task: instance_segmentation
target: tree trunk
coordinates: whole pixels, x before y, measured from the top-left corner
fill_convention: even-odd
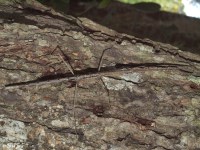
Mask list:
[[[67,149],[104,150],[129,150],[137,149],[141,150],[151,149],[184,150],[200,148],[200,120],[199,116],[200,102],[200,59],[198,55],[184,52],[173,46],[156,42],[146,39],[140,39],[124,34],[120,34],[112,30],[97,24],[85,18],[75,18],[63,15],[43,6],[36,2],[29,0],[22,2],[14,3],[10,1],[0,5],[0,108],[0,149],[54,149],[63,150]]]

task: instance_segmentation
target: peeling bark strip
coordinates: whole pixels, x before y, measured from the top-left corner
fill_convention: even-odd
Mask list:
[[[121,34],[93,22],[85,18],[74,18],[70,16],[64,16],[32,0],[15,3],[8,1],[4,4],[0,4],[0,111],[0,149],[83,149],[87,150],[100,149],[104,150],[111,149],[138,149],[142,150],[151,149],[159,150],[166,149],[176,150],[199,149],[200,137],[199,111],[200,107],[200,57],[190,53],[186,53],[170,45],[159,43],[146,39],[142,40],[129,35]]]

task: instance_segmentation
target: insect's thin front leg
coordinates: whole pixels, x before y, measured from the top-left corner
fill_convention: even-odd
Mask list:
[[[78,82],[76,79],[75,83],[76,81],[75,87],[73,101],[73,112],[74,124],[74,128],[76,135],[77,137],[78,135],[77,130],[76,117],[76,111],[75,113],[76,105],[78,90]]]
[[[113,46],[110,47],[105,49],[104,49],[101,55],[98,67],[98,72],[99,72],[102,66],[102,65],[104,54],[107,50],[110,50]]]

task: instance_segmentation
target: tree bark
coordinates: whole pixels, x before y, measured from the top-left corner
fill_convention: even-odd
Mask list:
[[[148,39],[140,39],[125,34],[121,34],[93,22],[85,18],[75,18],[71,16],[66,16],[52,10],[34,1],[26,1],[15,3],[11,1],[0,5],[0,112],[0,149],[86,149],[119,150],[123,149],[130,150],[137,149],[141,150],[150,149],[160,150],[164,149],[171,150],[196,149],[200,148],[200,120],[199,116],[200,100],[200,59],[198,55],[182,51],[170,45],[155,42]]]

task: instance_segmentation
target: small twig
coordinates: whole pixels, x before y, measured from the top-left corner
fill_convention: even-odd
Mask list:
[[[98,67],[98,72],[99,72],[102,66],[102,63],[104,55],[105,52],[113,47],[112,45],[111,47],[104,49],[101,56]]]
[[[74,73],[72,67],[71,68],[70,64],[67,63],[60,54],[58,54],[61,59],[70,71],[74,76]]]

